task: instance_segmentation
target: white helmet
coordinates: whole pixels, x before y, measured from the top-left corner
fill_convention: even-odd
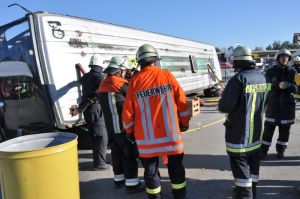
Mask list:
[[[244,46],[238,46],[234,48],[231,60],[236,60],[249,61],[253,61],[252,54],[252,52],[248,47]]]
[[[115,56],[113,57],[112,57],[108,66],[107,67],[103,72],[106,73],[111,74],[115,74],[119,72],[121,70],[127,69],[129,70],[133,69],[133,68],[127,56]]]
[[[104,60],[99,56],[101,55],[96,54],[94,55],[92,55],[90,59],[89,66],[90,67],[95,65],[100,66],[102,67],[104,62]]]
[[[298,56],[297,56],[293,58],[293,62],[300,62],[300,57]]]
[[[275,55],[275,60],[277,60],[278,61],[280,56],[283,55],[287,55],[289,58],[289,62],[291,59],[291,52],[288,50],[283,48],[283,49],[278,50],[276,54]]]
[[[140,46],[137,51],[136,56],[137,61],[139,62],[143,60],[159,60],[159,56],[157,50],[152,46],[148,44],[143,44],[145,45]]]

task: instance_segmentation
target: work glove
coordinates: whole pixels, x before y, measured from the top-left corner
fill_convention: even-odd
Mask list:
[[[72,117],[78,115],[79,113],[78,106],[77,105],[73,105],[68,109],[70,110],[70,114]]]
[[[283,90],[288,89],[291,85],[291,83],[283,81],[284,82],[280,82],[279,84],[279,88]]]

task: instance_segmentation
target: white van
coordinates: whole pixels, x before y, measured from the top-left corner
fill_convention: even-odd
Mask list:
[[[86,19],[43,12],[29,13],[24,17],[0,27],[0,61],[4,65],[11,61],[18,61],[26,63],[33,78],[35,100],[38,99],[41,106],[36,110],[40,111],[40,117],[28,122],[29,127],[35,124],[47,124],[49,128],[63,129],[67,129],[84,123],[82,115],[72,117],[69,113],[69,106],[79,103],[81,95],[81,87],[76,83],[80,77],[79,71],[75,68],[75,64],[80,63],[85,71],[88,71],[88,64],[90,57],[94,54],[100,54],[106,61],[105,66],[113,55],[124,55],[134,58],[138,47],[147,43],[155,47],[161,57],[160,67],[171,71],[175,76],[182,86],[186,94],[202,91],[215,85],[216,81],[211,72],[208,71],[207,64],[212,66],[219,79],[221,79],[221,74],[220,67],[214,46],[193,41],[137,29]],[[15,126],[19,126],[17,118]],[[28,112],[28,115],[33,114]]]

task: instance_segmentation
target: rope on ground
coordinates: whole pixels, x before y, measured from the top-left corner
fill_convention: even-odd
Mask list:
[[[201,126],[196,128],[192,129],[182,132],[182,134],[193,132],[199,130],[210,126],[218,123],[226,121],[225,120],[225,118],[221,119],[217,121],[204,125]]]

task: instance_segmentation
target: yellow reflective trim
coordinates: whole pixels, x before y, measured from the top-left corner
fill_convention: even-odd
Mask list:
[[[297,86],[299,86],[300,84],[300,73],[298,73],[295,75],[295,79],[294,80]]]
[[[295,97],[293,98],[300,99],[300,94],[291,94]]]
[[[159,188],[152,189],[146,188],[146,192],[149,194],[157,194],[161,192],[161,186],[157,187]]]
[[[262,92],[266,92],[268,89],[268,85],[266,84],[254,84],[250,85],[247,85],[245,89],[245,93],[253,93]]]
[[[229,148],[231,147],[226,146],[227,151],[235,153],[242,153],[252,151],[261,147],[261,144],[258,144],[258,145],[248,148],[239,149],[233,148]]]
[[[181,189],[185,187],[186,187],[186,180],[185,182],[178,184],[172,184],[172,189]]]
[[[254,117],[255,109],[256,101],[257,93],[253,93],[252,96],[252,103],[251,107],[250,120],[250,134],[249,143],[252,143],[253,139],[254,123]]]

